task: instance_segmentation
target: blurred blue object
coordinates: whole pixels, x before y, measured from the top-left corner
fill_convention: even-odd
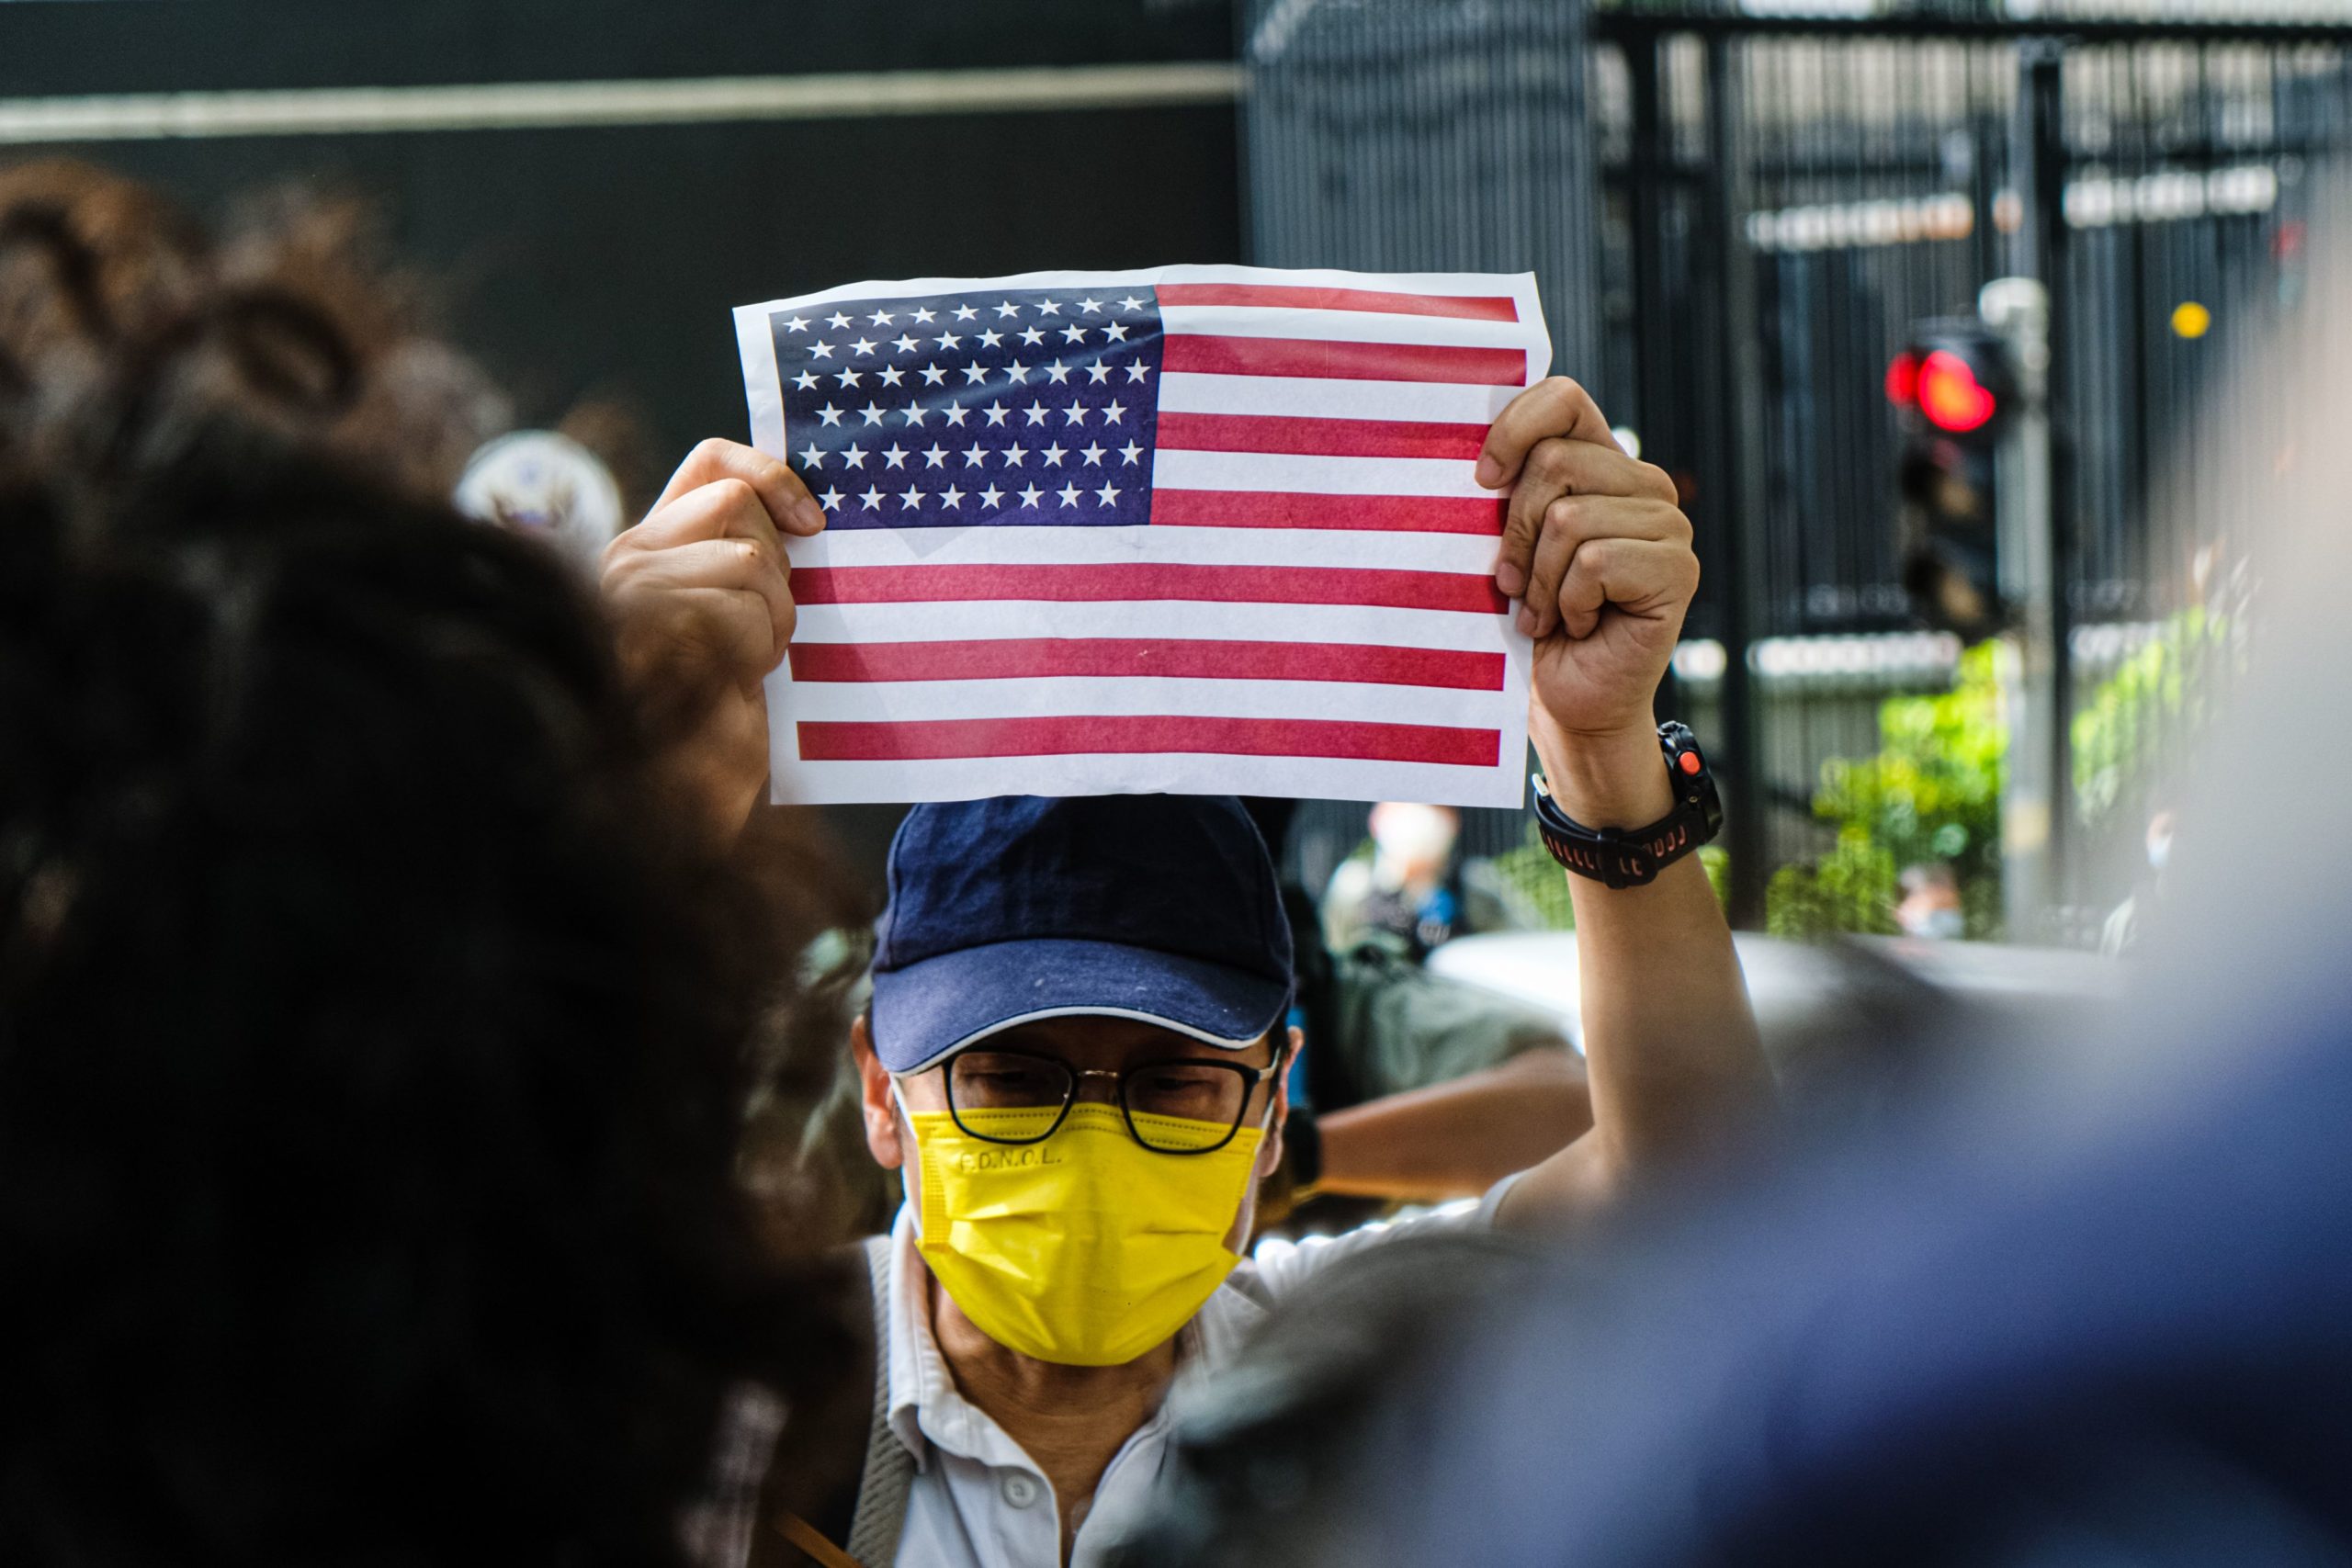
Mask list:
[[[2172,1078],[2152,1104],[2117,1113],[2081,1084],[1984,1095],[1963,1112],[1829,1157],[1761,1200],[1730,1206],[1616,1263],[1604,1280],[1574,1267],[1476,1333],[1436,1401],[1400,1398],[1363,1473],[1419,1476],[1410,1494],[1363,1499],[1380,1561],[1644,1564],[1714,1562],[2336,1562],[2352,1561],[2352,1181],[2342,1131],[2352,1100],[2351,1005],[2269,1021],[2283,1043],[2218,1078]]]

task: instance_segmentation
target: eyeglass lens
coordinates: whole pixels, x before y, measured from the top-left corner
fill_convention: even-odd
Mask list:
[[[1255,1075],[1237,1065],[1178,1061],[1146,1065],[1128,1070],[1121,1078],[1123,1106],[1131,1132],[1144,1146],[1166,1153],[1198,1153],[1228,1140],[1244,1115]],[[951,1060],[947,1079],[950,1109],[966,1133],[992,1142],[1033,1141],[1051,1129],[1044,1126],[1024,1139],[1005,1137],[1006,1118],[990,1116],[984,1124],[967,1124],[963,1112],[1033,1111],[1058,1113],[1074,1097],[1077,1077],[1067,1065],[1049,1058],[1009,1052],[968,1051]],[[1023,1119],[1013,1123],[1026,1133],[1035,1123]]]

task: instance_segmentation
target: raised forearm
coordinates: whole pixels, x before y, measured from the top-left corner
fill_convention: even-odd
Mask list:
[[[1592,1126],[1592,1111],[1582,1066],[1566,1048],[1529,1051],[1502,1065],[1454,1080],[1384,1098],[1317,1117],[1323,1165],[1316,1190],[1329,1194],[1429,1201],[1478,1194],[1506,1176],[1538,1164]]]
[[[1695,855],[1671,864],[1648,886],[1613,890],[1587,878],[1568,877],[1576,915],[1583,1037],[1595,1125],[1577,1145],[1539,1169],[1510,1196],[1510,1219],[1576,1213],[1613,1195],[1629,1179],[1699,1157],[1737,1135],[1770,1104],[1770,1082],[1726,922]],[[1671,801],[1655,738],[1639,733],[1603,742],[1539,734],[1538,744],[1555,794],[1569,815],[1593,827],[1639,827],[1664,816]]]

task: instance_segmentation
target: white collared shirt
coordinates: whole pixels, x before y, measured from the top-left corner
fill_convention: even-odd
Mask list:
[[[1051,1484],[1040,1468],[996,1422],[958,1393],[933,1332],[928,1270],[920,1258],[910,1215],[903,1207],[893,1228],[888,1311],[888,1419],[918,1463],[896,1562],[899,1568],[1056,1568],[1060,1559],[1060,1514]],[[1225,1363],[1272,1303],[1319,1269],[1368,1246],[1433,1230],[1487,1224],[1508,1181],[1476,1203],[1465,1202],[1402,1221],[1365,1226],[1338,1237],[1264,1242],[1217,1290],[1179,1337],[1180,1377],[1197,1377]],[[1167,1459],[1170,1420],[1164,1402],[1116,1453],[1104,1472],[1075,1537],[1070,1568],[1094,1568],[1112,1541],[1147,1507]]]

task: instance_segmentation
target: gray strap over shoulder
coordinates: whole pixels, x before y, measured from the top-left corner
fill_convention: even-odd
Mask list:
[[[867,1266],[875,1333],[876,1382],[868,1443],[849,1536],[844,1545],[850,1556],[870,1568],[889,1568],[895,1563],[915,1470],[915,1458],[899,1439],[889,1422],[890,1274],[893,1254],[889,1235],[869,1237],[862,1246]]]

